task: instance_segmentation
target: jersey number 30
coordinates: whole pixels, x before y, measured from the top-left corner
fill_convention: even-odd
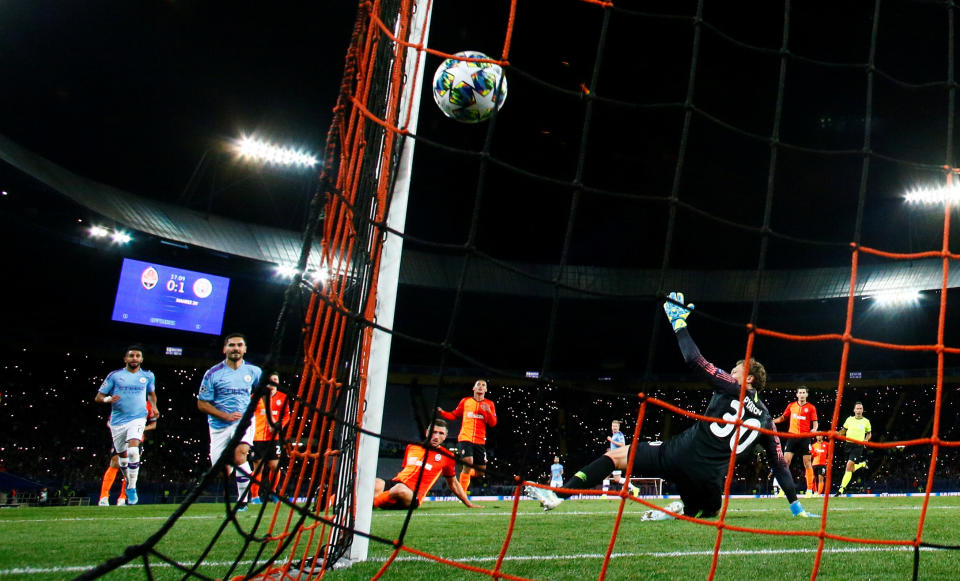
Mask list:
[[[751,429],[747,429],[747,426],[760,428],[760,421],[756,418],[750,418],[743,422],[743,426],[740,428],[739,443],[736,448],[736,453],[739,454],[749,447],[758,436],[759,432]],[[710,425],[710,429],[713,434],[719,438],[725,438],[730,435],[730,446],[732,450],[735,445],[735,431],[737,426],[733,424],[723,424],[714,422]],[[730,404],[732,411],[723,415],[721,419],[732,422],[742,417],[741,401],[736,400],[731,400]]]

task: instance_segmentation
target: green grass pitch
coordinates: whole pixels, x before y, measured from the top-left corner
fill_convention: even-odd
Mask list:
[[[174,508],[166,504],[129,507],[18,508],[0,511],[0,580],[37,581],[68,579],[121,552],[128,545],[142,541],[158,529]],[[503,563],[503,573],[536,579],[565,580],[597,579],[616,516],[617,500],[570,501],[545,514],[534,501],[521,501],[512,539]],[[679,521],[642,522],[639,517],[644,507],[631,502],[626,507],[606,579],[702,579],[708,576],[717,528]],[[414,513],[404,541],[407,546],[477,567],[492,568],[503,543],[510,517],[510,501],[481,502],[482,508],[470,510],[455,502],[428,503]],[[725,530],[716,579],[808,580],[813,569],[818,539],[814,537],[761,535]],[[861,539],[910,540],[916,536],[922,497],[831,498],[827,532]],[[826,540],[818,580],[911,579],[913,564],[913,548]],[[195,560],[223,521],[223,506],[204,504],[193,506],[159,545],[160,551],[184,563]],[[808,532],[818,531],[820,520],[791,518],[784,499],[733,499],[726,519],[730,526]],[[923,541],[946,545],[960,545],[960,497],[932,497],[924,526]],[[482,579],[490,577],[440,564],[402,552],[383,578],[401,580]],[[960,579],[960,551],[922,550],[919,579]],[[221,578],[240,552],[241,540],[230,527],[198,570],[209,577]],[[370,579],[390,553],[390,547],[371,542],[370,560],[347,569],[326,572],[325,580]],[[399,534],[406,513],[374,511],[374,534],[393,539]],[[132,564],[107,575],[106,579],[148,579],[141,564]],[[182,579],[174,568],[152,559],[154,579]],[[823,499],[803,499],[807,510],[819,512]],[[239,516],[243,525],[252,526],[258,511],[252,510]],[[241,559],[248,565],[254,555],[248,551]]]

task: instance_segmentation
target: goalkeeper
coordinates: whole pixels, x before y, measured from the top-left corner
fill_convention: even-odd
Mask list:
[[[801,517],[816,516],[805,512],[799,501],[777,436],[764,434],[748,428],[759,427],[776,431],[770,412],[758,396],[758,391],[766,385],[766,370],[757,360],[750,360],[749,371],[745,371],[741,360],[729,374],[704,359],[689,333],[686,320],[693,308],[692,304],[684,306],[683,293],[670,293],[664,308],[677,338],[685,362],[712,386],[713,394],[704,415],[733,422],[742,410],[738,441],[733,442],[738,428],[732,423],[700,421],[664,444],[644,442],[637,444],[634,463],[635,473],[661,477],[674,483],[678,488],[682,503],[674,503],[666,508],[672,512],[694,517],[714,518],[721,509],[723,488],[732,447],[736,443],[737,455],[742,454],[757,444],[762,446],[777,478],[782,485],[792,514]],[[562,487],[569,489],[591,489],[613,470],[626,468],[632,447],[628,445],[611,450],[576,473]],[[546,510],[555,509],[563,500],[550,490],[527,486],[527,494],[539,500]],[[672,517],[660,511],[648,511],[643,518],[656,520]],[[742,381],[746,382],[746,395],[742,403],[738,400]]]

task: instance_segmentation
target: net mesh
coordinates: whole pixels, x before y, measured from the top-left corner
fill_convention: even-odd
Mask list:
[[[830,501],[825,497],[819,529],[796,532],[741,527],[726,520],[735,456],[730,459],[723,509],[717,520],[682,519],[717,529],[708,578],[716,576],[727,531],[806,536],[819,540],[810,578],[816,578],[826,540],[914,547],[915,577],[924,546],[924,525],[940,452],[960,444],[943,436],[944,358],[960,350],[949,346],[946,324],[951,265],[949,200],[935,231],[913,224],[920,219],[893,211],[904,183],[954,184],[954,3],[877,1],[847,6],[761,2],[719,7],[699,0],[637,11],[630,3],[572,0],[545,7],[504,2],[462,24],[447,6],[401,0],[362,3],[359,8],[306,245],[319,242],[331,281],[312,289],[303,332],[304,364],[299,387],[290,400],[293,420],[279,438],[291,460],[275,489],[286,501],[264,508],[251,529],[243,527],[228,504],[224,523],[192,563],[178,562],[155,548],[195,499],[200,487],[150,540],[83,577],[93,578],[133,559],[168,562],[188,577],[207,578],[199,569],[225,535],[243,540],[222,577],[316,578],[340,561],[357,533],[394,548],[375,578],[380,578],[403,552],[496,578],[520,579],[504,569],[522,490],[539,459],[520,452],[489,468],[488,477],[513,482],[513,507],[500,550],[487,568],[453,560],[404,543],[411,510],[396,540],[355,531],[356,459],[372,330],[392,333],[398,356],[437,367],[440,388],[461,364],[509,377],[536,357],[539,368],[525,395],[530,412],[556,417],[562,407],[556,386],[564,383],[573,361],[591,370],[647,352],[631,369],[653,383],[665,343],[660,308],[667,290],[683,290],[707,303],[696,315],[750,359],[756,346],[790,345],[783,365],[803,369],[797,361],[830,359],[837,392],[826,435],[836,444],[853,359],[874,351],[891,352],[891,365],[910,367],[922,356],[935,358],[934,400],[929,433],[923,437],[867,442],[868,447],[930,446],[924,499],[914,538],[858,538],[829,533]],[[399,123],[402,85],[429,81],[403,76],[408,47],[430,65],[462,49],[463,39],[490,44],[491,31],[502,35],[494,60],[505,67],[512,87],[504,112],[480,127],[454,127],[436,113],[416,133]],[[402,142],[415,138],[419,149],[410,219],[404,240],[413,255],[427,248],[453,278],[418,287],[419,303],[400,295],[396,328],[386,330],[375,323],[376,284],[386,216]],[[870,276],[887,262],[935,260],[939,294],[935,340],[909,344],[881,338],[887,330],[856,322],[860,296],[872,290]],[[721,423],[641,392],[633,443],[644,430],[651,405],[681,417]],[[783,331],[813,326],[811,309],[788,301],[847,297],[842,309],[828,307],[827,332]],[[533,347],[508,354],[492,338],[497,330],[485,321],[493,311],[516,332]],[[599,577],[606,576],[627,503],[654,504],[623,491]],[[434,10],[430,46],[409,36],[411,16],[417,10]],[[820,267],[816,279],[791,279],[777,269]],[[499,287],[526,298],[511,302],[488,290]],[[399,445],[407,441],[387,434],[370,434]],[[208,471],[204,484],[221,473],[222,464]],[[585,337],[589,325],[605,332]]]

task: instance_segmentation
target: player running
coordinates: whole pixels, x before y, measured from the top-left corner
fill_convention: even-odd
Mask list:
[[[790,403],[782,415],[775,419],[773,423],[781,423],[789,419],[788,432],[792,435],[818,431],[818,420],[815,406],[807,401],[808,395],[808,390],[806,386],[799,386],[796,391],[797,401]],[[805,472],[805,481],[807,496],[811,496],[813,488],[813,469],[811,458],[809,438],[787,438],[784,451],[784,458],[787,465],[789,467],[795,454],[801,454]]]
[[[458,437],[458,443],[461,453],[461,458],[464,463],[461,468],[459,482],[464,491],[468,491],[471,477],[481,475],[487,463],[486,452],[486,432],[488,427],[496,427],[497,419],[494,402],[486,398],[487,386],[486,380],[478,379],[473,386],[473,396],[463,398],[453,412],[447,412],[438,406],[437,415],[446,420],[461,419],[461,428]]]
[[[550,486],[556,488],[562,487],[563,483],[563,466],[560,462],[559,456],[554,456],[554,462],[550,467],[551,475]]]
[[[143,349],[140,345],[131,345],[125,350],[124,361],[124,368],[111,372],[104,380],[95,397],[97,403],[109,403],[111,407],[110,425],[114,449],[118,455],[118,466],[126,482],[127,504],[136,505],[138,500],[136,488],[140,464],[140,452],[139,447],[145,428],[148,414],[146,405],[148,398],[153,408],[152,417],[159,417],[155,389],[155,377],[153,373],[142,369]]]
[[[275,490],[279,481],[279,459],[282,451],[278,433],[287,426],[292,418],[287,409],[287,395],[279,391],[279,375],[274,372],[268,376],[267,393],[258,401],[253,420],[255,428],[253,447],[253,472],[255,476],[250,485],[250,503],[259,504],[271,497],[260,493],[261,483],[269,484]],[[266,463],[261,472],[261,464]]]
[[[481,508],[471,503],[456,477],[455,461],[452,453],[442,446],[447,436],[446,422],[438,419],[427,433],[428,442],[426,447],[412,443],[406,447],[404,455],[404,465],[401,471],[389,481],[377,478],[375,482],[374,508],[390,509],[418,508],[426,494],[433,486],[441,474],[445,477],[449,487],[456,497],[469,508]]]
[[[732,447],[740,455],[759,443],[766,452],[768,460],[786,493],[793,516],[812,517],[801,506],[784,460],[778,436],[764,434],[748,428],[759,427],[776,431],[771,415],[757,394],[766,384],[766,370],[757,360],[751,360],[749,369],[745,369],[743,361],[738,362],[730,373],[720,370],[702,356],[687,328],[686,320],[693,308],[692,304],[683,306],[683,293],[670,293],[664,308],[677,338],[685,362],[712,385],[713,394],[704,415],[730,421],[743,420],[736,441],[737,427],[729,423],[700,421],[666,443],[640,442],[634,457],[634,466],[637,472],[656,476],[672,481],[678,488],[682,500],[667,507],[670,512],[703,518],[714,518],[721,510],[723,489]],[[563,485],[568,489],[587,489],[595,486],[615,468],[623,469],[627,466],[631,446],[627,445],[608,452],[579,471]],[[563,500],[550,490],[527,485],[527,494],[538,499],[545,510],[552,510]],[[673,517],[659,511],[647,511],[643,518],[656,520]],[[738,400],[742,382],[747,385],[744,401]]]
[[[109,495],[119,469],[119,455],[111,444],[109,467],[105,472],[102,480],[100,497],[98,506],[109,506]],[[147,419],[142,439],[140,445],[140,456],[142,460],[143,446],[147,432],[156,429],[157,425],[157,417],[154,416],[150,399],[146,401]],[[121,490],[115,506],[122,506],[127,505],[126,480],[121,476]],[[106,427],[110,428],[109,420]]]

